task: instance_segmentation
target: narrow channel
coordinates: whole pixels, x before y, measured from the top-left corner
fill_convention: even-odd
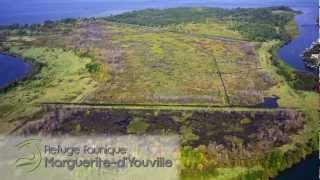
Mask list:
[[[317,7],[309,7],[307,8],[300,8],[296,9],[303,12],[303,13],[295,17],[296,22],[298,26],[299,34],[299,36],[294,39],[289,43],[283,47],[278,51],[278,54],[280,58],[281,59],[289,65],[295,69],[303,71],[311,71],[311,70],[305,67],[302,55],[307,48],[311,47],[312,43],[317,41],[319,36],[318,28],[316,23],[316,19],[318,15],[318,12]]]

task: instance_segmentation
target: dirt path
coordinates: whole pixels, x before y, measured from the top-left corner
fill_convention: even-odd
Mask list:
[[[217,75],[218,73],[222,86],[224,91],[225,97],[226,100],[228,105],[231,105],[230,99],[227,91],[226,85],[225,85],[221,71],[220,71],[218,63],[215,57],[213,57],[213,61],[217,70]]]

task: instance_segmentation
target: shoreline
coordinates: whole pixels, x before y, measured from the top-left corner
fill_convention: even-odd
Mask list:
[[[286,177],[291,175],[287,175],[289,174],[288,173],[290,174],[290,170],[291,172],[293,168],[294,169],[298,168],[302,169],[303,164],[301,163],[304,163],[306,161],[312,161],[314,157],[315,157],[317,161],[319,156],[319,151],[314,151],[304,157],[297,163],[294,164],[290,167],[282,171],[275,177],[270,179],[271,180],[278,180],[278,178],[285,180],[286,179],[291,177]],[[316,166],[318,165],[316,164],[312,164]],[[316,174],[317,174],[317,172],[313,172]]]
[[[176,7],[184,8],[188,8],[192,7],[197,8],[212,8],[228,10],[241,9],[262,9],[266,8],[275,10],[277,9],[286,11],[290,11],[296,14],[296,15],[303,14],[303,11],[294,9],[295,8],[288,6],[290,5],[278,5],[272,6],[274,5],[266,6],[253,6],[243,7],[239,6],[229,7],[225,6],[225,7],[219,5],[215,6],[198,5],[194,6],[190,6],[186,5],[188,6],[184,6],[162,7],[155,8],[153,7],[147,7],[143,9],[136,9],[138,10],[133,9],[126,11],[121,11],[120,13],[101,15],[94,15],[83,17],[84,16],[70,17],[55,19],[47,19],[40,22],[28,23],[16,23],[0,24],[0,30],[3,29],[7,29],[11,27],[15,28],[19,28],[21,27],[23,28],[34,25],[34,26],[45,25],[47,21],[47,23],[62,23],[66,21],[90,20],[91,20],[108,18],[114,16],[115,16],[126,13],[131,13],[137,11],[145,10],[147,9],[152,10],[173,9],[178,8]]]
[[[0,92],[0,93],[8,91],[12,88],[13,88],[19,85],[21,81],[22,83],[25,81],[32,80],[32,77],[41,71],[41,68],[46,65],[45,64],[41,64],[35,60],[29,59],[20,58],[19,56],[15,54],[11,54],[7,52],[0,52],[0,53],[18,58],[25,62],[33,64],[32,65],[32,67],[30,73],[24,78],[13,83],[9,83],[12,85],[10,85],[3,90],[1,87]],[[292,39],[287,42],[283,42],[283,44],[279,47],[277,47],[275,48],[276,54],[275,54],[271,52],[273,55],[272,58],[272,62],[276,57],[276,62],[277,60],[281,61],[280,64],[284,64],[287,67],[289,67],[289,70],[292,71],[299,71],[289,65],[283,60],[278,57],[278,51],[284,46],[288,44],[292,41]],[[280,65],[278,67],[275,63],[274,66],[279,69],[280,69],[281,71],[284,66]],[[304,160],[302,159],[296,164],[298,164]],[[282,174],[282,171],[278,173],[278,176],[281,172]],[[275,57],[273,57],[273,56],[277,56]],[[288,169],[290,168],[285,168]],[[287,70],[286,68],[285,70]],[[37,68],[34,68],[35,67]]]
[[[4,85],[3,87],[0,87],[0,94],[5,93],[25,82],[31,80],[36,74],[40,73],[41,70],[43,66],[45,66],[46,65],[40,63],[33,59],[31,59],[23,58],[16,54],[12,54],[7,51],[0,51],[0,54],[6,56],[8,56],[19,59],[20,60],[25,63],[29,64],[31,67],[29,72],[24,75],[24,77],[22,77],[16,80]]]
[[[306,75],[310,74],[315,77],[317,76],[313,73],[308,71],[301,71],[296,69],[292,67],[279,57],[278,52],[284,45],[283,42],[279,47],[275,47],[275,48],[270,50],[270,54],[272,55],[271,60],[273,65],[279,70],[284,72],[284,74],[278,74],[280,75],[287,79],[288,82],[290,80],[289,75],[291,72],[296,73],[302,73]],[[313,150],[305,155],[307,156],[305,157],[299,157],[299,160],[292,165],[284,169],[277,172],[277,173],[278,174],[273,177],[269,177],[273,180],[277,179],[278,176],[281,176],[281,174],[286,172],[295,166],[297,166],[302,163],[308,159],[306,157],[311,156],[316,152],[320,153],[319,152],[318,149],[311,149]],[[311,137],[307,140],[311,142],[314,137]],[[292,155],[295,156],[295,155],[296,154]]]

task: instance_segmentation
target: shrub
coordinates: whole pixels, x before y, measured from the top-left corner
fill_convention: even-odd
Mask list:
[[[144,119],[137,118],[130,122],[129,126],[127,128],[127,132],[130,133],[142,134],[146,132],[148,129],[150,125],[146,122],[145,121]]]

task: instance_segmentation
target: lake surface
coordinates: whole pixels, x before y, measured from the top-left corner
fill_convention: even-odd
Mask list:
[[[319,32],[316,23],[316,18],[319,16],[318,11],[318,2],[315,0],[0,0],[0,25],[7,25],[17,23],[24,24],[41,23],[47,20],[56,20],[66,18],[89,17],[104,16],[118,14],[124,12],[149,8],[167,8],[183,6],[202,6],[230,8],[243,7],[260,7],[284,5],[289,6],[295,9],[304,13],[296,17],[299,28],[300,35],[290,43],[279,50],[278,54],[281,59],[296,69],[305,71],[306,69],[300,56],[306,48],[310,47],[311,43],[317,40]],[[0,55],[0,88],[24,76],[31,70],[31,66],[16,58]],[[317,157],[312,157],[302,162],[297,166],[286,171],[276,179],[289,180],[298,178],[301,179],[315,179],[313,170],[307,170],[311,167],[315,167],[317,162]]]
[[[25,77],[31,69],[33,67],[29,64],[20,59],[13,57],[1,54],[0,55],[0,88],[1,88],[5,87],[11,83],[21,79]]]
[[[318,153],[314,153],[311,155],[306,157],[306,159],[297,165],[296,165],[280,174],[276,179],[277,180],[318,180],[319,178],[319,172],[320,162],[318,158],[319,158],[319,154]]]

